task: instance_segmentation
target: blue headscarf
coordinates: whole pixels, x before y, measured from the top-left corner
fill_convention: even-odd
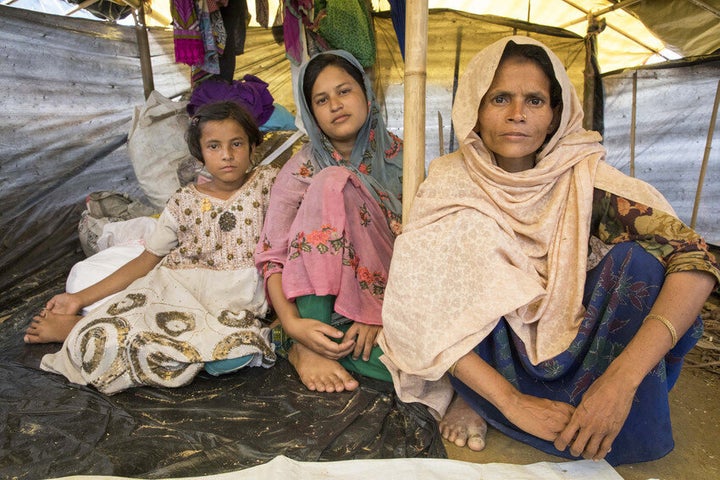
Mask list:
[[[317,54],[303,64],[300,70],[298,103],[302,120],[313,152],[313,164],[319,170],[329,166],[342,166],[352,171],[365,185],[379,204],[392,214],[395,219],[399,220],[402,212],[401,200],[402,184],[403,144],[401,139],[387,131],[369,79],[359,62],[348,52],[341,50],[331,50]],[[346,59],[362,74],[365,93],[369,104],[368,117],[359,131],[349,159],[342,159],[325,134],[319,127],[303,94],[305,73],[308,64],[319,55],[335,55]]]

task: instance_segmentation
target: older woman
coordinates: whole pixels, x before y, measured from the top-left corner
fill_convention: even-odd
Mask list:
[[[432,162],[428,179],[421,185],[402,235],[397,238],[383,310],[384,329],[379,342],[401,400],[426,403],[441,421],[444,438],[477,450],[484,447],[485,421],[509,435],[545,451],[567,457],[604,458],[615,464],[659,459],[673,448],[667,393],[678,377],[683,357],[703,331],[698,312],[720,277],[720,269],[701,237],[676,218],[668,202],[648,184],[626,176],[606,164],[600,134],[582,129],[582,107],[560,60],[547,47],[528,37],[505,38],[482,51],[470,62],[460,82],[453,110],[454,127],[460,141],[460,150]],[[596,267],[589,264],[591,237],[597,245],[613,246]]]

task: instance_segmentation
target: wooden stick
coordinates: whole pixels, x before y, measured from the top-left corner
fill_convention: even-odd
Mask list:
[[[405,60],[404,81],[404,126],[403,197],[403,221],[407,218],[413,199],[425,174],[425,145],[426,83],[428,8],[428,0],[408,0],[406,6]]]
[[[635,178],[635,158],[636,136],[637,98],[637,70],[633,72],[632,81],[632,102],[631,115],[630,138],[630,176]]]
[[[701,368],[713,366],[720,366],[720,361],[712,361],[703,363],[695,364],[688,364],[687,367],[690,368]]]
[[[437,112],[438,120],[438,128],[439,150],[439,156],[443,156],[445,154],[444,143],[443,123],[443,119],[440,111]]]
[[[696,224],[697,217],[703,184],[709,158],[718,111],[718,107],[720,103],[720,79],[716,88],[716,92],[706,143],[705,149],[698,182],[690,227],[694,229]]]

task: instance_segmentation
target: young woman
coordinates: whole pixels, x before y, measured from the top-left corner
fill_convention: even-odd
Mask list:
[[[356,389],[358,383],[348,370],[384,380],[390,380],[388,372],[378,360],[379,350],[375,345],[382,324],[381,312],[385,286],[395,235],[400,231],[402,158],[402,141],[386,131],[368,78],[355,58],[347,52],[337,50],[318,54],[301,67],[299,110],[310,142],[284,165],[273,188],[268,213],[256,254],[256,263],[264,273],[268,296],[285,332],[293,340],[288,347],[288,357],[305,385],[312,390],[334,392]]]
[[[608,460],[612,465],[656,459],[673,449],[667,393],[679,375],[682,359],[703,332],[698,313],[720,277],[718,266],[701,237],[678,220],[666,200],[646,183],[626,176],[606,164],[600,134],[582,129],[582,108],[560,60],[546,47],[528,36],[502,39],[476,55],[460,80],[453,111],[453,123],[460,142],[460,151],[435,160],[414,201],[411,216],[396,244],[384,306],[384,330],[380,343],[401,400],[425,402],[442,420],[440,426],[445,439],[478,450],[484,447],[486,421],[508,435],[555,455]],[[590,239],[610,250],[593,269],[588,260]]]
[[[252,168],[251,155],[263,138],[250,114],[233,101],[203,105],[192,119],[186,136],[190,152],[203,163],[212,177],[210,182],[183,187],[171,197],[144,252],[101,281],[76,293],[65,293],[53,297],[40,315],[34,318],[26,333],[26,343],[64,342],[60,352],[43,357],[41,368],[64,375],[74,383],[92,385],[102,392],[112,394],[130,387],[145,385],[176,387],[189,383],[203,367],[212,374],[226,373],[247,366],[272,366],[276,358],[270,340],[270,330],[258,321],[267,313],[267,304],[261,279],[254,265],[253,255],[269,198],[269,192],[277,170],[273,168]],[[82,308],[111,295],[111,298],[81,318],[78,314]]]

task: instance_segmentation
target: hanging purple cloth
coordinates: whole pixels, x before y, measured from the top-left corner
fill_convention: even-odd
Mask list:
[[[215,77],[210,78],[202,82],[194,89],[187,107],[188,112],[190,116],[194,115],[198,108],[203,105],[214,102],[228,100],[237,102],[251,113],[259,126],[264,124],[270,117],[274,110],[274,99],[268,89],[268,84],[257,77],[247,74],[242,79],[231,82]]]
[[[190,65],[201,65],[204,57],[204,49],[201,36],[199,21],[193,0],[173,0],[171,4],[171,13],[173,21],[173,28],[175,59],[176,63],[184,63]]]

